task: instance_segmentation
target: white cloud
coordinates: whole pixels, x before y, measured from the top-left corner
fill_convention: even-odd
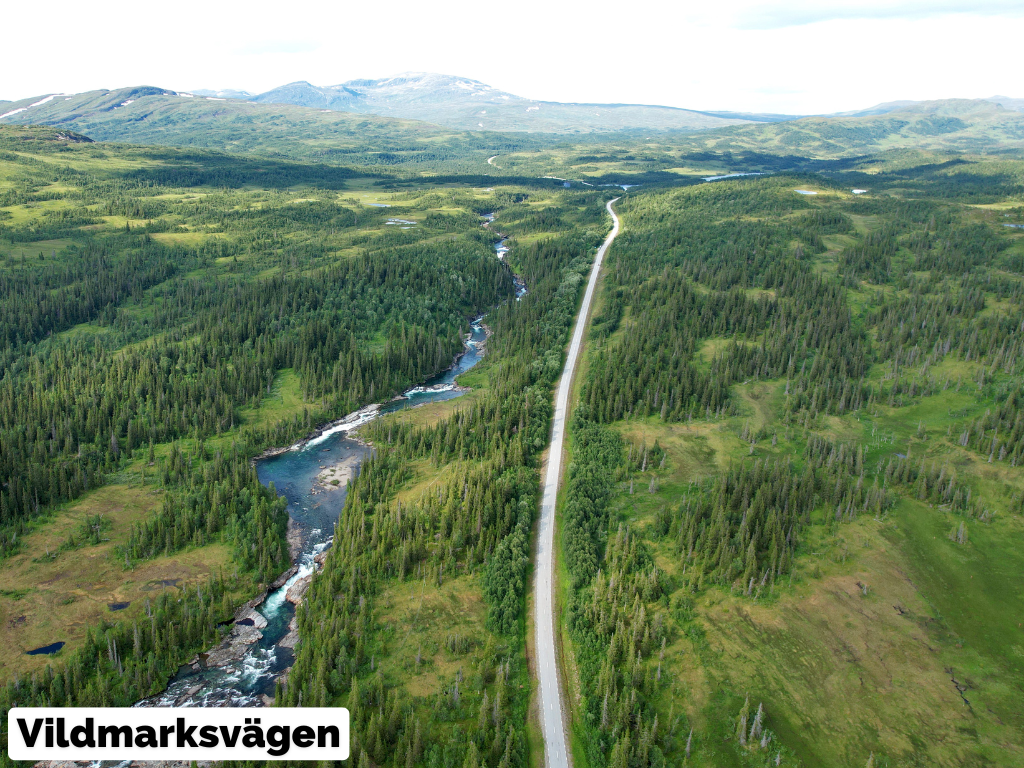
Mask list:
[[[968,15],[988,17],[1021,17],[1024,13],[1024,7],[1019,0],[974,0],[968,3],[961,0],[864,0],[860,2],[760,2],[752,4],[735,17],[735,26],[744,29],[775,29],[841,20],[863,20],[922,19],[953,15]]]

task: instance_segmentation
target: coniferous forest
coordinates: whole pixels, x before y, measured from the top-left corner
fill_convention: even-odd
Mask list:
[[[1013,652],[1020,606],[1013,596],[1022,508],[1019,396],[1024,325],[1019,237],[1012,226],[1022,212],[999,198],[1009,190],[994,181],[981,205],[897,194],[855,196],[837,180],[778,176],[632,196],[622,205],[625,225],[607,269],[603,305],[593,321],[589,365],[573,423],[573,461],[567,477],[562,540],[568,578],[565,615],[579,677],[573,687],[583,702],[575,718],[591,763],[614,766],[692,764],[987,764],[1015,764],[1019,668]],[[916,749],[887,747],[899,739],[922,740]],[[930,691],[926,699],[909,700],[904,687]],[[882,718],[865,734],[864,718]]]
[[[592,259],[611,226],[604,204],[614,196],[622,230],[605,258],[575,383],[557,520],[556,622],[572,763],[579,767],[1024,765],[1021,569],[1024,553],[1024,165],[1016,156],[912,149],[843,158],[695,148],[686,136],[453,140],[440,135],[426,165],[414,139],[393,134],[395,161],[386,166],[260,149],[249,154],[96,142],[50,129],[0,126],[0,632],[0,706],[128,706],[164,690],[179,669],[227,637],[237,610],[292,566],[287,502],[257,477],[256,461],[371,403],[384,403],[452,366],[476,317],[487,327],[483,361],[459,377],[460,396],[378,417],[354,433],[373,450],[350,480],[331,545],[296,610],[298,644],[267,705],[348,707],[353,767],[520,768],[544,763],[536,674],[533,559],[555,392]],[[763,174],[705,182],[705,177],[752,171]]]

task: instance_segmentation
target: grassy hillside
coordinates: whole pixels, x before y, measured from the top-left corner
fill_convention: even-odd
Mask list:
[[[703,133],[698,136],[666,133],[642,137],[626,134],[578,138],[544,147],[527,147],[498,154],[490,164],[500,172],[519,177],[546,176],[567,180],[575,187],[608,184],[636,186],[643,190],[696,182],[733,173],[821,173],[850,188],[900,190],[916,195],[927,189],[929,194],[978,199],[1016,193],[1023,179],[1018,168],[1024,147],[1019,139],[1019,113],[1002,112],[991,124],[976,125],[948,136],[926,137],[888,133],[870,124],[875,118],[828,119],[820,124],[821,131],[845,130],[843,123],[849,123],[851,137],[861,131],[876,138],[823,142],[802,129],[801,140],[788,147],[787,130],[803,121]]]

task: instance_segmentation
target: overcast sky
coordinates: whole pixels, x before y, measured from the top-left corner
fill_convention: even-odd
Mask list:
[[[468,0],[313,3],[306,0],[250,3],[185,0],[167,3],[51,1],[5,3],[0,44],[0,99],[14,100],[50,92],[71,92],[145,84],[178,90],[235,88],[258,92],[299,79],[326,86],[351,79],[385,77],[406,71],[431,71],[469,77],[525,97],[563,101],[649,103],[708,110],[767,111],[808,114],[857,109],[890,100],[1004,95],[1024,98],[1020,51],[1024,33],[1024,0],[845,0],[653,2],[562,2],[558,0],[518,0],[506,3]]]

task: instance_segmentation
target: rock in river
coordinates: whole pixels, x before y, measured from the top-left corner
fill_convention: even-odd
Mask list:
[[[286,594],[286,600],[298,606],[303,601],[305,594],[308,589],[312,579],[312,575],[308,575],[300,579],[296,580],[288,590]]]
[[[267,619],[257,611],[251,608],[247,608],[236,613],[235,622],[236,626],[252,626],[260,630],[265,628],[268,623]]]
[[[231,631],[221,644],[209,652],[206,661],[208,667],[223,667],[240,658],[244,655],[248,647],[262,639],[263,635],[259,628],[266,627],[266,619],[256,612],[250,610],[254,617],[247,617],[240,622],[236,622]],[[254,624],[257,617],[261,622],[259,627]]]

